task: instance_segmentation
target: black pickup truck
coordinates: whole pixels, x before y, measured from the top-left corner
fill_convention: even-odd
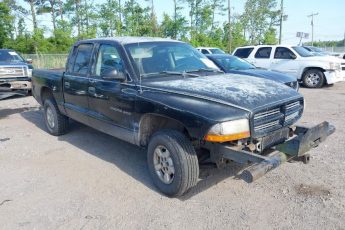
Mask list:
[[[243,179],[249,182],[253,181],[284,162],[293,158],[308,162],[309,158],[307,151],[316,146],[336,129],[326,121],[311,128],[293,126],[302,115],[305,103],[302,95],[288,86],[269,80],[223,73],[206,57],[188,44],[168,39],[152,38],[123,37],[86,40],[77,42],[71,49],[65,70],[34,70],[32,79],[33,95],[44,108],[45,121],[48,131],[53,135],[62,135],[67,131],[69,117],[120,139],[147,149],[147,157],[148,167],[155,185],[167,196],[179,196],[198,183],[199,165],[205,163],[213,163],[220,168],[230,161],[253,164],[242,172]]]

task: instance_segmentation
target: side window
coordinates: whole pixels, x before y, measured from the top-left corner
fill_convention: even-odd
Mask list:
[[[249,54],[250,55],[254,48],[239,48],[239,50],[238,48],[234,54],[236,56],[242,58],[248,58]]]
[[[78,74],[83,75],[87,74],[89,67],[89,63],[91,58],[93,46],[92,44],[80,44],[76,49],[76,54],[72,72],[75,74]]]
[[[270,56],[272,48],[270,47],[263,47],[259,48],[255,54],[255,58],[261,58],[266,59],[270,58]]]
[[[275,51],[274,58],[277,59],[294,59],[295,55],[290,49],[283,47],[277,47]]]
[[[123,72],[124,66],[123,61],[120,56],[118,51],[115,46],[109,45],[101,45],[98,53],[97,60],[95,68],[95,73],[98,77],[99,76],[103,75],[110,71],[115,70]]]
[[[207,50],[203,49],[200,51],[204,54],[209,54],[209,52]]]

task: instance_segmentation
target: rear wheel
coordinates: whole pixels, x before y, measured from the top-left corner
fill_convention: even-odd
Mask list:
[[[323,72],[317,69],[313,69],[306,71],[303,75],[303,83],[306,87],[311,88],[320,88],[324,85],[325,81],[325,77]]]
[[[61,135],[65,133],[66,133],[68,126],[68,117],[67,117],[60,113],[60,112],[54,99],[50,98],[48,98],[44,100],[44,111],[45,123],[48,130],[50,134],[57,136]]]
[[[173,130],[162,130],[154,134],[149,142],[147,155],[148,167],[154,183],[159,189],[163,193],[168,196],[182,196],[187,190],[196,185],[199,173],[199,168],[197,155],[190,141],[180,132]]]

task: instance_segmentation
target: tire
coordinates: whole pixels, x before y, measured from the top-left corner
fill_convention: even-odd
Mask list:
[[[147,158],[149,170],[154,183],[159,189],[161,192],[170,197],[177,197],[182,195],[192,187],[196,185],[199,174],[199,168],[197,155],[194,148],[189,140],[181,133],[176,130],[162,130],[155,133],[150,140],[148,147]],[[169,174],[170,181],[164,180],[168,178],[162,175]],[[164,157],[158,157],[159,153],[164,154]],[[174,169],[172,174],[171,167]],[[159,161],[162,164],[158,164]]]
[[[304,85],[309,88],[320,88],[324,85],[325,81],[325,77],[323,72],[317,69],[310,69],[304,73],[302,78],[303,82]]]
[[[59,136],[64,134],[67,132],[68,126],[69,121],[67,117],[60,113],[60,112],[54,99],[50,98],[44,100],[44,112],[45,124],[47,128],[49,133],[55,136]]]

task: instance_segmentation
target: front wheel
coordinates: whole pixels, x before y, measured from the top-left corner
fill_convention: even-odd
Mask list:
[[[171,197],[175,197],[183,195],[187,190],[196,185],[199,174],[199,168],[197,155],[190,141],[180,132],[173,130],[163,130],[155,133],[149,142],[147,155],[148,167],[154,183],[159,189],[164,194]]]
[[[306,71],[303,75],[303,79],[302,77],[303,83],[304,85],[309,88],[320,88],[324,85],[325,81],[325,77],[323,72],[317,69],[313,69]]]

